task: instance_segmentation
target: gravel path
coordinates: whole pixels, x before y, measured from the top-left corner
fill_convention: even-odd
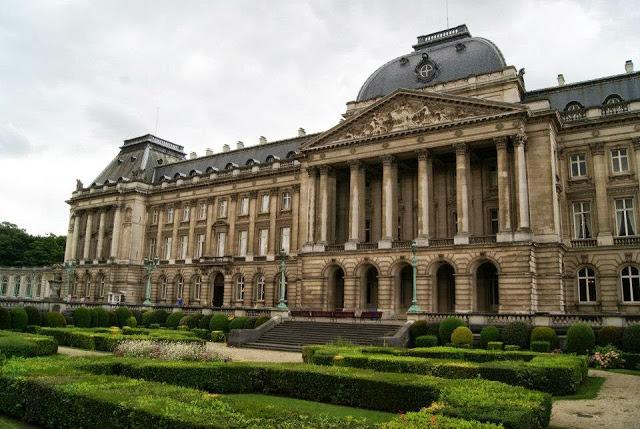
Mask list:
[[[602,377],[606,379],[596,399],[586,400],[559,400],[554,402],[552,411],[551,426],[570,429],[588,429],[595,428],[618,429],[628,429],[640,427],[640,376],[621,374],[604,371],[590,370],[588,375]]]
[[[302,353],[263,350],[244,348],[227,347],[225,343],[219,343],[207,342],[207,349],[211,351],[217,352],[232,359],[232,361],[243,361],[266,362],[302,362]]]

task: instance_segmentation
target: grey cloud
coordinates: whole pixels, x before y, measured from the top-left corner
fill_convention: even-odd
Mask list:
[[[24,136],[20,130],[10,123],[6,123],[1,125],[0,126],[0,157],[17,157],[25,155],[31,152],[32,146],[28,139]]]
[[[130,137],[143,134],[148,131],[143,122],[134,116],[131,112],[127,112],[124,106],[120,105],[109,105],[105,103],[96,103],[86,107],[87,118],[96,125],[93,131],[95,137],[111,139],[117,141],[124,140],[123,136]]]

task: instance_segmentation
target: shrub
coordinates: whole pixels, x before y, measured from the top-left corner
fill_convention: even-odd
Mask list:
[[[541,327],[535,327],[531,332],[530,342],[539,341],[546,341],[550,343],[550,347],[554,349],[558,346],[558,340],[557,335],[554,329],[549,327],[539,326]]]
[[[10,310],[10,323],[11,329],[19,331],[24,331],[28,323],[28,316],[24,308],[14,308]]]
[[[121,331],[123,335],[149,335],[149,333],[146,329],[128,326],[124,326]],[[120,332],[116,332],[117,335]]]
[[[530,349],[533,351],[537,352],[546,353],[550,352],[551,348],[551,343],[548,341],[533,341],[533,339],[530,343]]]
[[[223,331],[211,331],[211,341],[216,342],[224,342],[225,340],[225,335]]]
[[[417,337],[415,340],[415,346],[418,347],[434,347],[438,345],[438,339],[436,336],[432,335],[424,335]]]
[[[590,325],[582,323],[573,324],[567,331],[566,340],[566,345],[565,345],[567,353],[574,353],[583,355],[588,354],[589,351],[592,350],[595,344],[595,335]]]
[[[592,356],[590,356],[589,363],[593,365],[594,367],[604,369],[613,369],[621,367],[624,363],[621,352],[613,345],[602,346],[597,346],[594,348],[594,352]]]
[[[180,321],[179,325],[187,326],[188,330],[189,329],[199,328],[198,327],[199,322],[202,317],[202,314],[197,313],[199,314],[194,314],[186,316],[186,318],[182,318]]]
[[[131,311],[128,308],[124,307],[118,307],[115,311],[116,322],[117,322],[116,326],[121,327],[125,326],[127,321],[132,315]]]
[[[184,317],[184,313],[181,311],[178,311],[170,313],[166,320],[166,326],[173,329],[177,328],[181,319]]]
[[[256,321],[256,318],[249,317],[246,321],[243,327],[243,329],[254,329]]]
[[[521,347],[518,345],[505,345],[504,348],[505,351],[517,351],[521,350]]]
[[[152,324],[164,324],[169,314],[164,310],[149,310],[142,313],[142,324],[145,326],[149,326]]]
[[[623,351],[631,353],[640,353],[640,324],[627,327],[624,331],[623,336]]]
[[[160,327],[160,325],[156,323],[153,323],[149,325],[149,328],[152,329],[159,329]]]
[[[198,322],[198,326],[197,327],[201,329],[209,330],[210,321],[212,317],[212,313],[207,315],[202,315]]]
[[[457,346],[470,346],[473,341],[473,336],[472,331],[468,328],[464,326],[460,326],[454,330],[451,336],[451,342]]]
[[[132,310],[131,313],[132,316],[135,317],[137,325],[141,325],[142,321],[142,312],[139,310]]]
[[[502,333],[502,338],[503,342],[507,345],[516,345],[521,347],[519,348],[527,348],[529,344],[530,330],[530,326],[523,322],[512,322],[507,325],[504,329]]]
[[[8,333],[2,333],[0,336],[0,353],[7,357],[31,357],[52,355],[57,353],[58,346],[56,342],[53,338],[42,336],[28,334]]]
[[[210,331],[221,331],[225,333],[229,333],[229,320],[227,316],[223,314],[215,314],[211,319],[209,327]]]
[[[248,317],[236,317],[230,321],[229,324],[229,331],[233,330],[234,329],[244,329],[244,326],[247,321]]]
[[[451,336],[453,332],[457,327],[464,326],[463,321],[458,318],[454,317],[448,317],[442,321],[439,326],[439,336],[441,344],[447,344],[451,342]]]
[[[28,325],[35,325],[37,326],[41,325],[41,318],[40,311],[36,308],[32,306],[26,306],[25,309],[26,312],[28,317]]]
[[[3,330],[10,329],[11,324],[10,319],[10,314],[8,310],[4,308],[0,307],[0,330]]]
[[[188,322],[191,318],[192,317],[188,315],[184,315],[180,320],[178,324],[178,328],[185,327],[186,327],[188,331],[188,325],[187,327]]]
[[[137,326],[137,319],[133,316],[131,316],[126,320],[125,325],[125,326],[129,327],[134,328]]]
[[[596,338],[597,336],[596,344],[599,346],[603,346],[612,345],[618,348],[622,348],[622,341],[624,329],[619,327],[606,326],[601,328],[597,331]]]
[[[57,312],[48,312],[46,316],[46,326],[54,328],[63,327],[67,326],[66,325],[66,320],[62,314]]]
[[[118,319],[116,314],[115,311],[110,311],[108,312],[109,320],[109,326],[118,326]]]
[[[640,354],[636,353],[632,353],[622,352],[621,356],[624,362],[624,369],[640,370]]]
[[[192,332],[199,338],[201,338],[205,340],[210,340],[211,338],[211,332],[207,329],[195,328],[190,331]]]
[[[108,312],[104,309],[100,307],[96,307],[91,310],[91,327],[109,327],[109,316]]]
[[[483,327],[480,333],[480,344],[484,349],[491,342],[495,342],[499,340],[500,336],[500,333],[497,327],[493,326],[487,326]]]
[[[489,342],[488,342],[487,346],[488,350],[500,350],[500,352],[503,348],[503,342],[493,341]]]
[[[72,317],[74,326],[81,328],[91,328],[91,313],[89,309],[85,307],[80,307],[72,311]]]
[[[419,320],[414,322],[409,329],[409,346],[415,346],[415,342],[417,338],[421,336],[431,335],[437,337],[439,333],[439,323],[430,323],[426,321]]]
[[[255,324],[255,328],[259,327],[260,326],[267,322],[271,319],[269,316],[262,316],[257,318]]]

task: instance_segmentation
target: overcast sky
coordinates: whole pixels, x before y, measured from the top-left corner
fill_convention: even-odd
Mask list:
[[[256,144],[261,134],[272,140],[294,136],[299,126],[315,133],[337,124],[348,100],[354,100],[361,85],[376,68],[392,58],[410,52],[417,36],[446,28],[445,1],[354,1],[237,1],[16,1],[2,0],[0,8],[0,220],[13,222],[35,234],[66,234],[69,211],[66,202],[78,178],[88,185],[116,154],[124,139],[156,131],[156,114],[159,109],[157,135],[202,154],[207,146],[219,152],[223,144],[242,140],[248,145]],[[624,60],[631,59],[640,67],[639,2],[517,1],[449,1],[449,26],[467,23],[472,34],[490,39],[501,49],[509,65],[526,68],[526,86],[531,89],[555,85],[557,73],[564,73],[567,83],[624,72]]]

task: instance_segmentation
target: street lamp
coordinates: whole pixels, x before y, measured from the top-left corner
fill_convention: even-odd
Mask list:
[[[408,313],[416,313],[422,311],[417,302],[417,267],[416,244],[415,240],[411,242],[412,262],[412,303],[408,310]]]
[[[152,258],[154,259],[148,258],[144,258],[144,265],[146,272],[147,277],[147,281],[145,295],[145,300],[142,305],[148,306],[152,305],[151,299],[152,285],[151,280],[152,274],[156,269],[159,264],[159,257]]]
[[[279,302],[277,308],[281,310],[289,310],[285,301],[285,295],[286,279],[285,275],[286,261],[286,254],[282,248],[280,254],[280,289],[279,293],[280,297]]]
[[[70,292],[70,282],[72,277],[74,276],[77,264],[77,260],[69,260],[64,263],[64,269],[67,274],[66,288],[61,293],[61,299],[65,299]]]

